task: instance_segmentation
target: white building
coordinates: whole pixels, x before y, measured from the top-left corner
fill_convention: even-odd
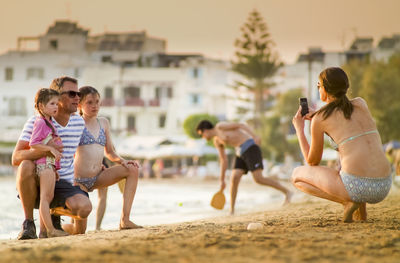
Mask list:
[[[101,114],[108,117],[115,131],[127,131],[133,134],[146,135],[179,134],[183,133],[182,125],[185,118],[192,114],[199,113],[207,113],[215,115],[224,120],[228,117],[226,113],[229,107],[229,100],[226,95],[229,90],[227,83],[229,74],[226,67],[226,63],[209,60],[202,57],[188,57],[180,62],[179,67],[146,68],[126,67],[110,64],[102,64],[85,68],[81,84],[90,85],[99,90],[102,98]]]
[[[229,70],[229,63],[207,59],[198,54],[176,55],[165,53],[166,41],[147,36],[146,32],[108,33],[96,36],[89,36],[88,31],[69,21],[57,21],[45,34],[37,37],[19,37],[17,49],[0,55],[0,121],[2,125],[0,129],[0,141],[16,141],[25,121],[34,113],[34,96],[38,88],[48,87],[54,77],[65,75],[77,78],[80,86],[89,85],[98,89],[102,97],[102,114],[110,118],[113,128],[119,132],[127,131],[131,134],[146,135],[183,134],[182,123],[186,117],[194,113],[206,113],[217,115],[221,120],[234,118],[235,110],[230,107],[232,99],[231,90],[228,86],[232,82],[233,74]],[[37,44],[36,50],[26,50],[26,46],[33,42]]]

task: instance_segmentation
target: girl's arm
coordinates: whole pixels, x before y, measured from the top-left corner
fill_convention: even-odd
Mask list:
[[[139,168],[139,164],[135,161],[131,160],[126,160],[119,156],[115,150],[115,148],[112,142],[111,136],[110,127],[108,119],[104,118],[100,118],[99,120],[104,128],[106,137],[105,154],[105,155],[110,161],[115,162],[122,165],[126,167],[129,163]]]

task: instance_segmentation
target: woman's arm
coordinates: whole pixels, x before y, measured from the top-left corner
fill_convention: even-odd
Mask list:
[[[315,116],[311,121],[311,145],[309,149],[308,157],[306,159],[307,163],[312,166],[317,165],[319,165],[320,161],[321,161],[322,157],[324,142],[324,132],[322,128],[321,121],[322,121],[321,116]]]
[[[301,114],[301,107],[297,112],[292,121],[294,126],[296,130],[296,134],[298,138],[300,147],[304,158],[309,165],[317,165],[320,163],[322,156],[324,137],[324,132],[321,127],[321,119],[318,115],[313,117],[311,121],[311,147],[309,144],[305,135],[304,130],[304,122],[307,117],[306,116],[302,117]]]

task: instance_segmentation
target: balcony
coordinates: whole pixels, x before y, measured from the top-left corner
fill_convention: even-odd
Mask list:
[[[144,100],[140,98],[131,97],[129,98],[125,98],[125,102],[124,105],[127,106],[141,106],[141,107],[145,106],[145,104]]]
[[[116,106],[115,105],[115,100],[112,98],[106,98],[101,101],[101,106],[108,107]]]
[[[168,104],[167,103],[168,100],[164,99],[155,99],[157,98],[145,100],[137,97],[127,97],[129,98],[124,98],[119,102],[123,102],[119,104],[117,99],[109,98],[103,99],[101,102],[101,106],[104,107],[125,106],[146,107],[164,107]]]
[[[148,106],[153,107],[160,107],[160,100],[158,99],[151,99],[149,100],[148,101]]]

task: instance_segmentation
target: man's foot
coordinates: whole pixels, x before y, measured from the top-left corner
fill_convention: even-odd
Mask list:
[[[119,227],[120,230],[130,229],[134,229],[143,228],[142,226],[138,225],[137,225],[134,223],[130,221],[124,222],[121,221]]]
[[[40,230],[42,231],[39,232],[39,239],[41,239],[48,238],[46,229],[45,231]]]
[[[52,223],[54,228],[59,230],[63,230],[61,224],[61,220],[60,216],[52,215],[51,216]]]
[[[37,238],[36,231],[36,227],[34,221],[30,219],[25,219],[24,223],[23,221],[22,229],[17,238],[19,240],[31,239],[35,239]]]
[[[293,196],[293,192],[289,190],[288,190],[286,194],[286,196],[285,200],[283,204],[283,206],[288,205],[290,203]]]
[[[348,223],[354,222],[353,221],[352,217],[354,212],[354,211],[358,209],[361,205],[360,203],[350,202],[348,202],[348,203],[344,205],[344,213],[343,222]]]
[[[49,238],[54,237],[59,237],[66,236],[70,235],[66,232],[62,230],[54,229],[55,230],[47,231],[47,234]]]

